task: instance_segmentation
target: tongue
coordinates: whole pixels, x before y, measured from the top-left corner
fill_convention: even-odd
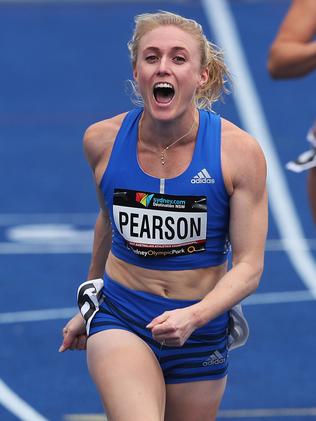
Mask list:
[[[163,103],[165,104],[171,101],[173,97],[173,94],[171,90],[163,89],[157,89],[156,93],[155,94],[156,101],[159,103]]]

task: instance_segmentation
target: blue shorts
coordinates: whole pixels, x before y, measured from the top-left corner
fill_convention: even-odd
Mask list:
[[[166,298],[147,292],[129,289],[104,275],[103,301],[93,318],[90,325],[90,336],[98,332],[110,329],[122,329],[134,333],[148,344],[154,353],[161,367],[166,384],[219,379],[227,375],[228,363],[228,352],[227,341],[228,335],[229,313],[227,312],[198,329],[194,331],[182,347],[173,347],[163,346],[152,338],[151,331],[145,327],[154,318],[166,311],[182,308],[195,304],[198,300],[178,300]]]

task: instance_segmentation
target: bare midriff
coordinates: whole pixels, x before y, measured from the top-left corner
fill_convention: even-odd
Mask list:
[[[123,285],[131,289],[149,292],[167,298],[185,300],[197,300],[202,299],[206,294],[212,290],[227,270],[227,262],[219,266],[187,270],[152,270],[130,264],[116,257],[110,252],[106,265],[106,271],[109,277]]]

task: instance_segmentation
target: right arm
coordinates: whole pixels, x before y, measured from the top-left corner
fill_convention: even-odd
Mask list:
[[[111,225],[107,209],[101,207],[95,224],[93,245],[92,254],[91,260],[88,273],[88,280],[93,279],[102,278],[104,274],[105,266],[108,254],[111,248],[112,238],[112,232]],[[97,186],[97,192],[99,189]]]
[[[104,131],[107,127],[105,123],[101,123],[90,127],[86,132],[83,140],[85,155],[94,175],[96,186],[97,195],[100,207],[94,230],[94,235],[92,255],[88,273],[88,280],[103,278],[107,257],[111,248],[112,238],[112,231],[108,213],[99,184],[111,150],[113,142],[107,142],[104,138]],[[82,350],[86,348],[86,341],[87,339],[85,326],[85,322],[80,312],[79,312],[66,324],[63,330],[63,342],[58,352],[63,352],[69,349],[77,349]],[[108,137],[111,139],[111,132]],[[106,157],[106,162],[103,161]]]
[[[95,279],[103,277],[106,260],[111,247],[111,241],[112,239],[110,223],[107,212],[101,208],[96,221],[94,232],[94,237],[92,255],[91,261],[88,274],[88,279]],[[86,331],[85,322],[80,312],[79,312],[71,319],[70,319],[63,329],[63,342],[58,352],[63,352],[69,349],[73,350],[75,349],[82,350],[86,349],[86,342],[87,338]]]
[[[316,67],[316,41],[312,39],[316,36],[316,0],[293,0],[288,12],[282,23],[278,33],[270,48],[268,60],[268,70],[273,78],[293,78],[303,76],[313,71]]]

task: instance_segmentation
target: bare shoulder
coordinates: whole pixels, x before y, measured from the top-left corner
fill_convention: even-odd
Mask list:
[[[106,165],[110,156],[113,146],[116,137],[126,113],[122,113],[111,118],[100,121],[89,126],[85,132],[83,139],[83,143],[85,154],[89,163],[93,170],[97,170],[98,165]]]
[[[264,186],[266,181],[266,161],[262,150],[257,140],[248,133],[229,121],[222,118],[222,163],[224,179],[229,193],[232,193],[236,186],[245,184],[250,185],[253,183],[259,187],[260,185]]]

